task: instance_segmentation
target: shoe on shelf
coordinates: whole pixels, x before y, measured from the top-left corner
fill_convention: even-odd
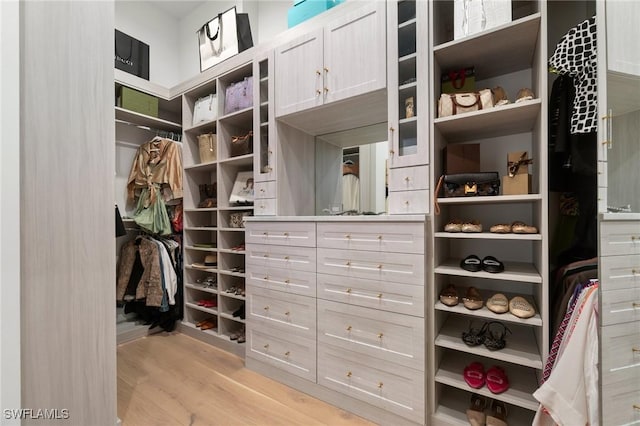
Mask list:
[[[456,287],[452,284],[448,284],[441,292],[439,296],[440,302],[447,306],[455,306],[459,303],[459,299]]]
[[[483,228],[481,223],[475,220],[472,221],[463,223],[461,226],[461,232],[468,233],[481,233]]]
[[[504,370],[498,366],[493,366],[486,371],[485,379],[487,387],[491,392],[495,394],[499,394],[509,389],[509,382]]]
[[[485,382],[485,377],[484,366],[479,362],[473,362],[464,368],[463,376],[466,383],[471,387],[475,389],[478,389],[484,386]]]
[[[499,273],[503,272],[505,268],[503,263],[498,260],[492,256],[487,256],[482,259],[482,268],[485,272],[492,273]]]
[[[465,270],[472,272],[477,272],[481,270],[482,269],[481,262],[480,258],[478,256],[474,255],[469,255],[460,262],[460,267]]]
[[[519,221],[514,221],[511,226],[512,230],[513,233],[518,234],[535,234],[539,232],[535,226],[528,225],[523,222]]]
[[[526,319],[533,317],[536,313],[536,311],[532,304],[528,302],[525,298],[520,296],[516,296],[510,300],[509,305],[509,311],[514,315],[519,318]]]
[[[481,328],[473,328],[473,323],[471,320],[468,331],[462,332],[462,339],[464,343],[471,347],[478,346],[484,343],[486,333],[488,326],[487,322],[484,323]]]
[[[528,88],[521,88],[517,93],[515,103],[517,103],[525,101],[534,99],[534,94],[532,90]]]
[[[477,394],[473,393],[471,397],[471,402],[469,407],[466,411],[467,416],[470,426],[485,426],[485,415],[484,411],[487,403],[486,398]]]
[[[446,232],[454,233],[461,232],[462,226],[462,221],[458,219],[453,219],[445,225],[444,230]]]
[[[215,319],[212,317],[208,317],[196,323],[196,327],[199,327],[205,323],[213,321]]]
[[[468,288],[466,294],[463,298],[463,304],[467,309],[472,310],[476,310],[482,308],[483,304],[483,300],[481,295],[477,289],[473,286]]]
[[[506,403],[494,399],[491,406],[491,414],[486,417],[486,426],[508,426],[506,421],[507,413]]]
[[[507,333],[511,334],[511,331],[503,324],[497,321],[492,321],[488,323],[488,324],[485,336],[484,343],[485,347],[491,351],[500,350],[506,346],[506,342],[505,338]]]
[[[495,313],[500,314],[505,313],[509,311],[509,300],[504,294],[500,293],[496,293],[489,298],[486,303],[487,308],[491,311]]]
[[[490,227],[490,232],[493,233],[505,234],[510,233],[512,232],[511,225],[509,224],[497,224]]]

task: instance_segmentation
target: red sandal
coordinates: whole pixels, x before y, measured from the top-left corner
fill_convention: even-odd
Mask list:
[[[485,375],[484,368],[482,364],[478,362],[474,362],[465,367],[464,372],[464,379],[467,384],[471,387],[475,389],[481,388],[485,383]]]
[[[502,368],[497,366],[493,366],[487,370],[486,375],[486,381],[487,387],[491,392],[495,394],[499,394],[509,389],[509,382],[507,376]]]

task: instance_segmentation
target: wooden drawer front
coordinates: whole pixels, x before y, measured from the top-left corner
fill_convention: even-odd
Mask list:
[[[275,216],[277,213],[277,202],[276,198],[265,198],[263,199],[256,199],[254,203],[254,215],[259,216]]]
[[[312,272],[308,272],[265,267],[248,264],[247,271],[246,280],[249,286],[281,291],[289,293],[312,297],[316,297],[316,274]]]
[[[616,255],[621,255],[640,254],[640,222],[604,221],[600,225],[600,236],[601,244],[600,246],[601,256]]]
[[[246,222],[245,240],[247,243],[270,244],[289,246],[316,247],[316,230],[315,223],[305,222]]]
[[[403,314],[424,317],[424,297],[425,291],[424,287],[383,281],[355,278],[347,278],[340,276],[324,274],[317,274],[317,298],[323,299]]]
[[[273,268],[287,270],[294,270],[311,272],[315,272],[316,268],[316,249],[307,247],[288,247],[275,245],[261,244],[247,244],[245,251],[245,260],[246,264],[264,268]]]
[[[390,214],[428,214],[430,205],[430,195],[429,190],[418,190],[416,191],[407,191],[389,192],[388,202]]]
[[[307,297],[282,293],[282,292],[251,287],[247,294],[247,315],[249,322],[262,325],[269,328],[277,328],[287,333],[312,339],[316,339],[316,299]]]
[[[414,167],[395,168],[390,174],[389,187],[389,191],[403,191],[424,190],[429,189],[429,170],[428,166],[418,166]]]
[[[288,333],[248,323],[247,328],[247,347],[246,356],[269,364],[275,367],[314,382],[316,381],[316,340],[295,336],[292,338]]]
[[[629,255],[625,256],[615,256],[601,257],[601,290],[605,292],[613,290],[640,288],[640,255]]]
[[[627,375],[628,379],[623,382],[612,384],[610,383],[602,385],[601,393],[602,397],[602,425],[610,426],[640,424],[640,376],[636,373]]]
[[[255,191],[254,191],[256,199],[272,199],[276,198],[276,181],[268,181],[266,182],[256,182],[255,185]]]
[[[640,321],[640,286],[634,289],[606,291],[601,293],[602,314],[602,325],[608,325],[636,321]]]
[[[317,247],[358,250],[366,250],[386,252],[414,253],[421,254],[425,252],[425,223],[418,223],[380,222],[376,223],[317,223]]]
[[[384,252],[383,253],[362,251],[317,248],[317,272],[342,276],[346,278],[360,278],[403,283],[424,286],[424,277],[425,261],[423,255],[415,254],[404,254]]]
[[[618,324],[601,328],[602,366],[602,380],[604,384],[626,379],[626,376],[635,374],[637,379],[638,391],[640,391],[640,323],[636,322]]]
[[[330,301],[318,300],[318,341],[340,347],[389,362],[396,363],[417,369],[424,370],[424,319],[422,318],[387,312],[382,312],[368,308],[356,307]]]
[[[318,384],[389,411],[420,424],[424,424],[425,416],[424,372],[396,364],[384,362],[329,345],[318,343]]]

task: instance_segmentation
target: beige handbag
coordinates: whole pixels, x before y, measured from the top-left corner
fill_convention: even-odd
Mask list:
[[[202,134],[197,137],[198,139],[200,159],[200,163],[206,163],[214,161],[217,159],[217,141],[216,134],[210,133]]]
[[[438,116],[443,117],[460,114],[468,112],[476,111],[493,107],[493,95],[490,89],[484,89],[477,92],[471,92],[448,94],[444,93],[440,96],[438,108]]]

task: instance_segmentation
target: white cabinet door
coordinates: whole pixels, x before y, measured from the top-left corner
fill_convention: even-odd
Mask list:
[[[371,3],[341,18],[331,22],[326,28],[324,34],[324,103],[336,101],[384,88],[386,84],[386,6],[384,2],[369,2]]]
[[[606,5],[607,58],[609,70],[637,76],[640,76],[640,50],[634,42],[640,39],[640,27],[637,22],[640,17],[640,2],[628,0],[624,1],[616,0],[607,0]]]
[[[276,48],[275,55],[275,90],[276,116],[282,116],[323,104],[322,92],[323,86],[323,50],[322,29],[318,29]]]

